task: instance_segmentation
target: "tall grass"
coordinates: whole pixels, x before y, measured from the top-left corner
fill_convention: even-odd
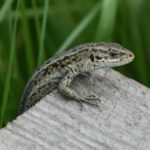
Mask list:
[[[150,24],[149,16],[150,10],[150,2],[143,0],[128,0],[124,1],[114,0],[88,0],[84,1],[76,0],[69,1],[65,0],[57,1],[59,0],[43,0],[45,1],[35,0],[28,1],[22,0],[17,2],[10,0],[3,1],[0,2],[0,76],[0,125],[1,127],[14,118],[17,114],[22,93],[26,83],[36,67],[48,58],[67,49],[72,46],[82,43],[94,41],[110,41],[117,42],[132,50],[135,54],[135,58],[134,62],[126,66],[118,68],[119,71],[128,76],[131,77],[145,85],[150,87],[150,71],[149,67],[150,61],[150,53],[149,49],[150,45],[149,38],[150,40],[150,32],[149,28]]]
[[[3,126],[4,116],[5,118],[6,108],[7,106],[9,93],[11,81],[12,73],[13,66],[14,60],[15,51],[16,35],[16,29],[17,21],[17,17],[15,17],[14,22],[13,29],[11,30],[13,30],[11,38],[10,47],[9,60],[8,64],[8,68],[6,76],[6,80],[5,82],[3,95],[2,102],[1,115],[0,126]],[[18,0],[17,6],[19,5],[19,1]],[[7,3],[7,2],[8,1],[4,2]],[[7,6],[6,9],[8,8]]]

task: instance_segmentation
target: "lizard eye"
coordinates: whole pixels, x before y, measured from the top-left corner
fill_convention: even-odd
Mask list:
[[[115,57],[119,55],[117,53],[112,51],[111,53],[110,51],[110,56],[113,57]]]
[[[92,53],[90,56],[90,59],[93,63],[94,61],[94,55]]]

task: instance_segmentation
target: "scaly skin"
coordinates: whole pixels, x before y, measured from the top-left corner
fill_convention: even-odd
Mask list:
[[[40,100],[42,98],[52,91],[57,88],[60,93],[66,96],[79,101],[83,101],[93,105],[97,105],[97,101],[96,103],[97,98],[92,98],[92,100],[90,96],[80,95],[82,94],[78,93],[69,87],[72,81],[76,76],[85,72],[89,72],[95,70],[106,67],[111,67],[120,66],[126,64],[130,62],[134,59],[134,54],[120,45],[115,43],[102,43],[99,42],[95,43],[89,43],[80,45],[73,48],[48,60],[36,70],[27,84],[23,94],[21,103],[20,112],[21,113],[25,112],[27,110]]]

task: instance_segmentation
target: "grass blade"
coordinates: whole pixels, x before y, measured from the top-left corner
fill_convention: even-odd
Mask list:
[[[102,5],[100,17],[99,22],[98,28],[96,34],[97,32],[96,36],[96,40],[109,41],[111,38],[113,32],[115,21],[117,11],[118,1],[119,0],[103,0]]]
[[[8,69],[6,77],[6,81],[5,84],[3,97],[2,104],[1,116],[0,121],[0,127],[2,127],[3,126],[4,118],[6,111],[7,104],[8,100],[9,91],[10,89],[10,85],[12,73],[13,66],[14,60],[15,50],[16,34],[16,30],[17,22],[18,18],[16,16],[14,23],[14,25],[12,37],[11,39],[12,39],[10,46],[9,61],[8,65]],[[17,2],[17,6],[16,10],[18,9],[19,5],[19,1]]]
[[[99,4],[101,1],[97,4],[96,5],[81,21],[77,26],[71,33],[63,43],[57,51],[56,54],[63,52],[79,35],[88,25],[94,18],[97,14],[100,9],[100,4]]]
[[[28,74],[31,74],[34,69],[35,64],[34,66],[33,51],[33,49],[31,37],[29,27],[28,21],[29,22],[27,17],[26,15],[26,11],[25,4],[24,0],[22,0],[21,3],[20,12],[21,10],[21,19],[23,28],[22,30],[25,42],[26,50],[25,48],[26,52],[27,65],[28,69]]]
[[[0,22],[5,18],[7,13],[10,9],[11,5],[13,1],[14,0],[6,0],[3,6],[0,11]]]
[[[45,4],[44,8],[45,6],[44,10],[43,21],[41,32],[41,38],[39,44],[39,49],[38,62],[38,66],[41,62],[43,57],[44,50],[43,52],[44,48],[44,40],[46,28],[46,24],[48,13],[49,4],[49,0],[45,0]]]

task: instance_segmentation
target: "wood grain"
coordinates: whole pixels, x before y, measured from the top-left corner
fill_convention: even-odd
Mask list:
[[[86,94],[94,94],[100,97],[101,101],[99,107],[92,106],[84,103],[82,106],[78,102],[64,98],[56,91],[48,95],[27,112],[17,118],[17,119],[10,123],[4,128],[0,130],[0,150],[7,150],[9,149],[14,150],[18,149],[29,150],[33,149],[44,150],[52,150],[56,149],[63,150],[80,150],[97,150],[120,149],[127,150],[134,149],[138,150],[145,149],[150,149],[150,89],[131,79],[130,79],[111,69],[102,69],[91,74],[92,75],[77,78],[72,84],[72,88],[76,88],[76,90],[82,91]]]

